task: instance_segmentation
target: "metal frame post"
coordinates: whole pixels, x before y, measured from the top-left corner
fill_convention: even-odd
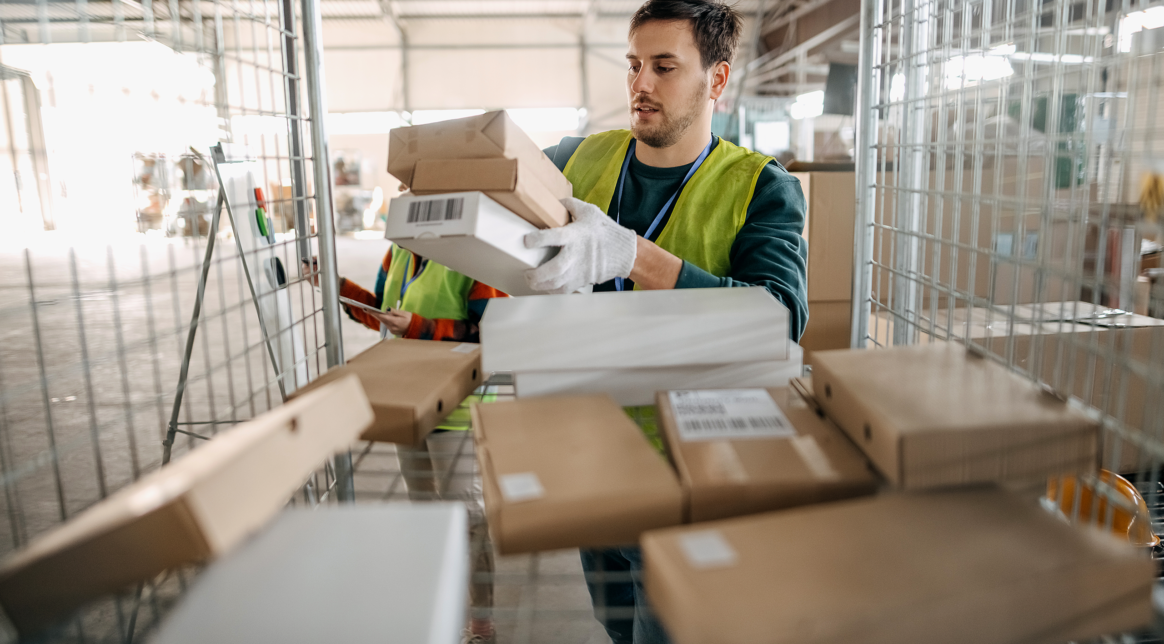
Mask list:
[[[303,44],[305,75],[311,133],[316,219],[320,265],[320,279],[327,362],[329,369],[345,363],[342,342],[338,274],[335,252],[335,237],[332,202],[330,168],[325,120],[327,112],[324,91],[325,80],[322,62],[322,19],[318,3],[314,0],[302,0]],[[335,456],[336,492],[339,501],[354,501],[354,486],[351,453],[345,452]]]
[[[854,250],[851,337],[851,348],[865,348],[871,305],[872,250],[874,245],[874,231],[873,227],[876,197],[875,179],[877,158],[875,144],[877,137],[878,115],[873,108],[879,102],[880,73],[876,66],[880,60],[880,24],[883,13],[883,0],[862,0],[861,20],[856,131],[856,211],[854,235]]]
[[[310,226],[306,200],[306,163],[302,140],[302,121],[303,113],[300,101],[300,83],[297,52],[295,41],[296,28],[294,0],[281,0],[281,23],[284,34],[282,41],[282,51],[284,70],[284,85],[288,115],[290,165],[292,176],[292,199],[295,212],[296,240],[296,247],[299,260],[310,260],[313,254],[310,247]]]

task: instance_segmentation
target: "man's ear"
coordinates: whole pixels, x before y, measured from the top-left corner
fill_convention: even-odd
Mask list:
[[[721,96],[726,88],[731,69],[730,65],[726,61],[721,61],[712,68],[712,73],[710,85],[709,98],[713,100],[718,100]]]

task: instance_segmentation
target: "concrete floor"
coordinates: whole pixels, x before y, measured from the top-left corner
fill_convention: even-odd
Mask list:
[[[96,243],[47,235],[26,251],[0,248],[0,506],[0,555],[8,553],[160,465],[165,429],[171,412],[203,248],[180,240],[151,239],[135,236]],[[232,239],[220,241],[208,280],[204,306],[180,418],[181,429],[207,435],[278,405],[279,391]],[[498,559],[495,598],[498,642],[598,643],[610,641],[592,616],[576,550]],[[303,282],[285,288],[291,323],[280,327],[282,341],[298,362],[299,377],[313,378],[326,365],[319,293]],[[356,481],[359,502],[408,502],[393,446],[375,445],[357,468]],[[117,601],[98,602],[60,633],[59,641],[119,641],[134,602],[130,595]],[[342,237],[336,241],[340,274],[370,288],[388,242]],[[139,635],[181,595],[181,586],[192,574],[173,575],[145,593],[147,609],[139,617]],[[377,341],[379,334],[345,318],[343,324],[345,352],[349,358]],[[295,248],[289,243],[277,247],[284,266],[295,266]],[[180,436],[173,447],[178,458],[197,438]]]

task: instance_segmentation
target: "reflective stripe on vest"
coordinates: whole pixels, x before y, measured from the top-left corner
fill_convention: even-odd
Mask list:
[[[721,140],[681,193],[665,226],[655,241],[660,247],[718,277],[725,277],[730,271],[730,251],[736,235],[743,226],[759,175],[771,158]],[[619,175],[632,135],[629,130],[615,130],[589,136],[583,140],[565,167],[564,173],[574,187],[574,197],[595,205],[606,212],[614,195]]]
[[[431,319],[438,318],[464,320],[468,318],[468,297],[473,284],[473,279],[429,260],[423,271],[407,289],[402,299],[400,309]],[[391,261],[385,282],[382,303],[383,310],[395,307],[397,300],[401,300],[400,294],[406,271],[418,261],[411,252],[393,244]]]

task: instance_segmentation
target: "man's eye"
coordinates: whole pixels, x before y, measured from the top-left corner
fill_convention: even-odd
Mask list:
[[[637,73],[639,68],[637,66],[631,65],[629,69],[629,71]]]
[[[665,67],[661,66],[656,68],[658,73],[663,74],[673,71],[674,71],[675,68],[669,67]]]

